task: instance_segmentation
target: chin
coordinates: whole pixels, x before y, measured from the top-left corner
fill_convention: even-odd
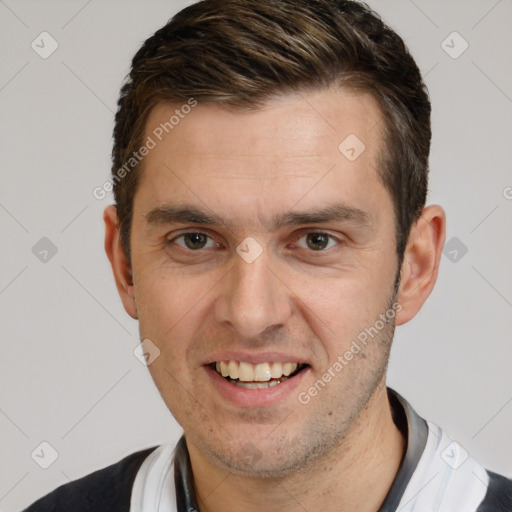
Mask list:
[[[201,445],[201,451],[207,455],[213,465],[223,468],[233,474],[244,477],[275,480],[282,479],[301,471],[306,471],[309,466],[324,455],[328,450],[323,443],[316,447],[307,442],[301,443],[296,439],[284,438],[270,440],[261,439],[253,442],[248,439],[240,439],[236,446],[233,442],[227,450],[225,443],[221,446]]]

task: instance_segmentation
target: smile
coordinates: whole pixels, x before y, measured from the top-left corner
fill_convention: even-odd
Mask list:
[[[233,385],[247,389],[264,389],[276,386],[293,377],[309,365],[290,362],[283,363],[279,362],[269,362],[254,364],[241,361],[230,360],[228,361],[218,361],[210,365],[215,371]]]

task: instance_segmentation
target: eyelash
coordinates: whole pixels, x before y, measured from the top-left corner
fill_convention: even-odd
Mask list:
[[[168,244],[172,244],[173,243],[177,240],[182,238],[188,235],[202,235],[208,237],[209,240],[213,241],[212,237],[206,233],[198,231],[191,231],[189,232],[184,232],[169,240],[168,239]],[[193,252],[199,252],[204,249],[202,248],[195,251],[179,244],[176,245],[179,245],[182,249],[187,250]],[[220,244],[216,244],[217,246]]]
[[[324,231],[314,230],[310,230],[303,232],[298,236],[294,237],[294,245],[298,241],[305,237],[309,235],[321,235],[325,236],[329,238],[328,245],[332,241],[336,242],[336,245],[340,245],[342,242],[340,239]],[[199,231],[189,231],[187,232],[181,233],[171,239],[167,240],[167,244],[170,245],[174,243],[178,240],[188,235],[194,235],[194,234],[206,236],[210,241],[213,241],[213,237],[206,233]],[[206,248],[201,248],[196,250],[188,248],[182,245],[176,244],[183,250],[189,252],[201,252]],[[328,247],[323,249],[315,251],[316,250],[311,250],[308,252],[315,253],[324,253],[332,249],[332,247]],[[309,250],[307,248],[301,247],[305,250]],[[219,244],[216,244],[216,245],[218,249]],[[206,249],[213,249],[211,247]]]
[[[319,235],[328,237],[328,244],[327,242],[328,247],[318,251],[312,250],[309,252],[318,253],[324,253],[328,251],[334,247],[329,247],[330,242],[335,241],[336,245],[340,245],[341,241],[336,237],[326,232],[322,231],[314,231],[310,231],[302,232],[300,236],[295,239],[295,244],[299,240],[310,235]],[[308,249],[302,248],[306,250]]]

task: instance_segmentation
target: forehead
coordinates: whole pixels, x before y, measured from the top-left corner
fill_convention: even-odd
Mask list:
[[[240,217],[242,212],[238,208],[245,203],[246,210],[262,218],[263,213],[274,208],[284,212],[299,201],[303,210],[319,201],[328,204],[353,201],[376,202],[375,193],[383,193],[376,166],[381,148],[382,115],[377,102],[370,94],[356,93],[339,88],[276,96],[263,107],[251,111],[231,109],[212,103],[199,103],[191,109],[178,104],[161,103],[154,107],[147,120],[144,139],[152,138],[156,145],[143,160],[142,174],[137,195],[142,196],[145,209],[176,201],[228,208],[230,203]]]
[[[326,150],[332,155],[342,140],[350,134],[357,134],[371,151],[375,142],[379,142],[382,114],[376,99],[370,93],[357,93],[349,89],[333,88],[276,95],[263,106],[256,109],[244,110],[227,107],[217,103],[197,101],[197,106],[190,108],[186,104],[160,102],[152,109],[145,125],[145,135],[166,140],[167,148],[179,153],[181,149],[199,155],[203,153],[212,154],[211,145],[215,144],[218,156],[228,149],[230,154],[259,157],[270,156],[283,156],[299,158],[318,155]],[[287,146],[291,151],[286,154]]]

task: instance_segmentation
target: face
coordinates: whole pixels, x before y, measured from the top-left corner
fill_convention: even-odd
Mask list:
[[[393,286],[397,269],[392,198],[377,176],[376,164],[381,145],[380,108],[371,96],[336,89],[281,96],[255,112],[231,111],[213,104],[198,104],[147,154],[135,198],[131,240],[134,297],[142,340],[149,339],[161,352],[148,368],[166,404],[185,431],[189,448],[205,455],[211,463],[240,473],[261,475],[284,474],[330,451],[356,424],[376,389],[381,389],[394,326],[390,311],[394,300]],[[176,105],[161,104],[153,109],[146,126],[146,137],[175,113]]]

